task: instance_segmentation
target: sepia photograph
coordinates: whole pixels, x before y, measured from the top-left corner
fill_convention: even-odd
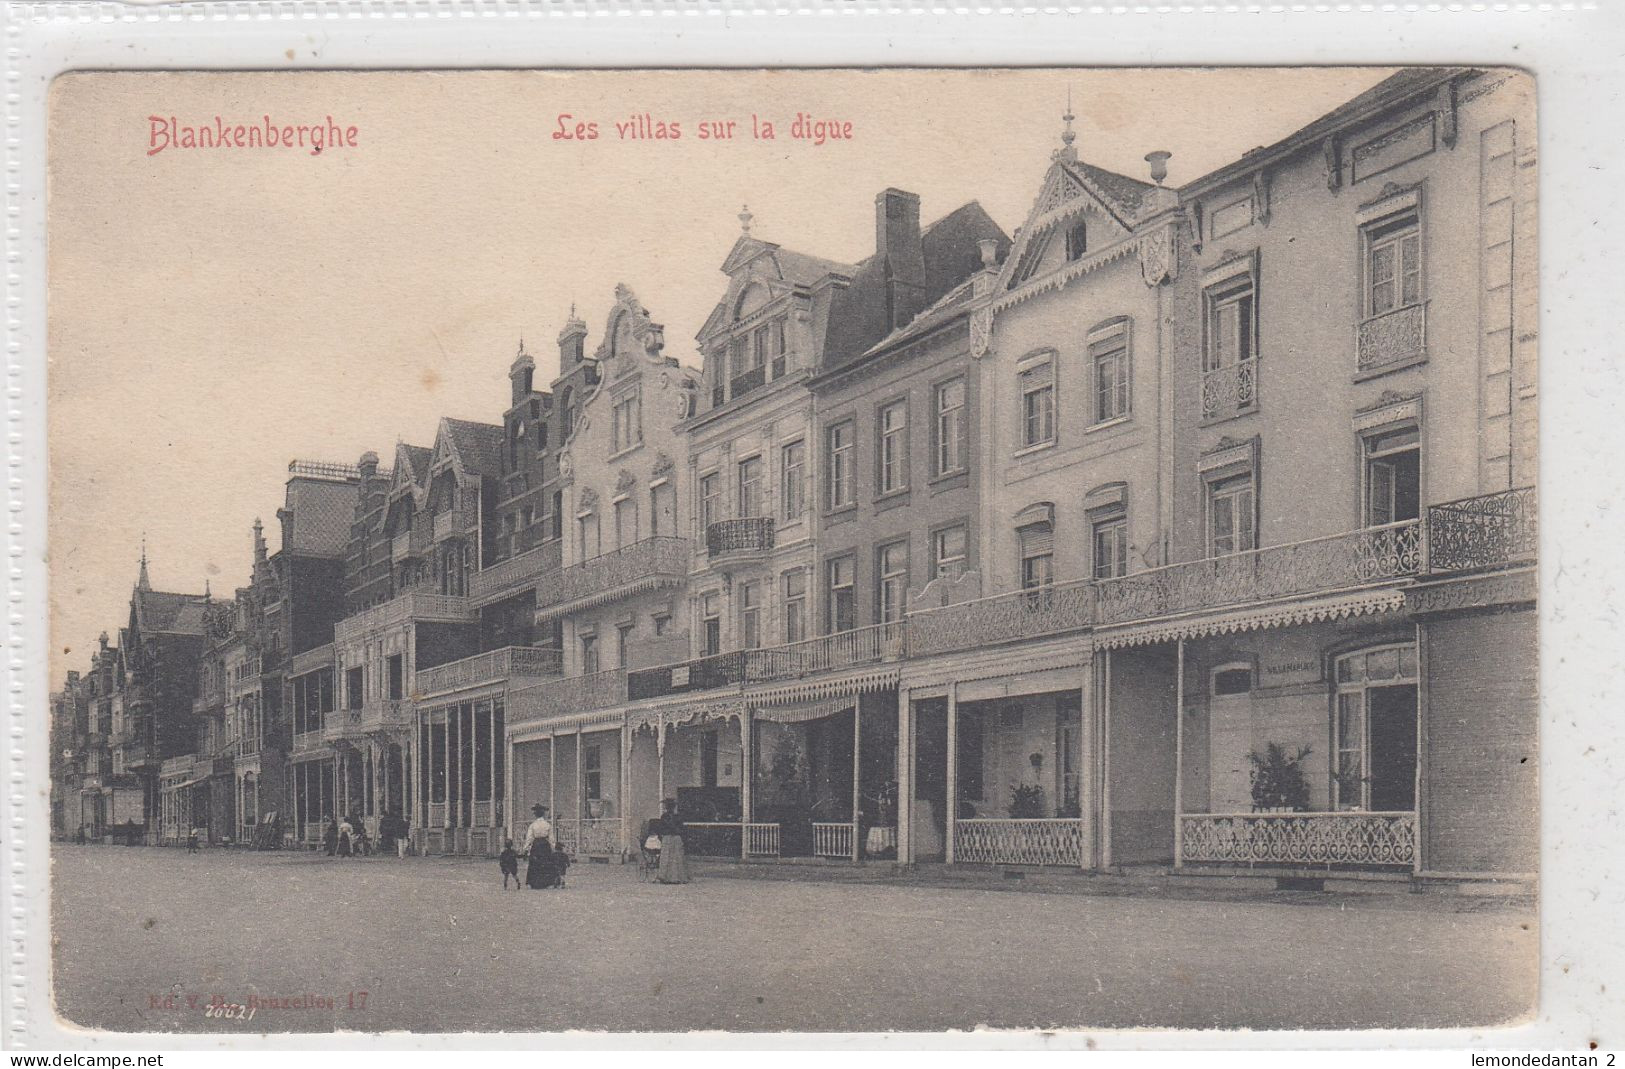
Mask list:
[[[49,832],[50,1017],[87,1033],[932,1033],[976,1029],[1491,1029],[1530,1021],[1539,1009],[1541,832],[1537,606],[1538,314],[1536,76],[1510,67],[1415,66],[64,73],[48,89]]]

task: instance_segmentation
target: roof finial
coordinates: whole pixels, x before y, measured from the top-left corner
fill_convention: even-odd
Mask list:
[[[750,234],[752,222],[754,217],[747,205],[743,205],[741,211],[737,217],[741,223],[742,233],[747,236]]]
[[[139,590],[150,590],[151,586],[148,571],[146,540],[145,532],[143,532],[141,540],[141,550],[140,567],[137,586]]]
[[[1072,106],[1072,92],[1069,84],[1067,92],[1067,107],[1063,117],[1065,126],[1061,135],[1062,147],[1059,151],[1059,157],[1066,162],[1076,162],[1077,152],[1074,145],[1076,134],[1072,125],[1075,119]]]

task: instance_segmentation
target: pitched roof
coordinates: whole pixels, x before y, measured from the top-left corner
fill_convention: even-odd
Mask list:
[[[974,279],[967,279],[902,327],[889,333],[864,354],[866,358],[908,340],[922,335],[937,327],[964,315],[968,312],[973,298]]]
[[[196,595],[137,589],[133,598],[137,622],[145,633],[176,633],[201,635],[203,631],[203,608],[207,600],[203,594]]]
[[[1154,184],[1129,177],[1083,161],[1061,161],[1061,165],[1077,175],[1111,201],[1127,218],[1132,219],[1139,209],[1148,192],[1157,188]]]
[[[501,476],[502,452],[505,437],[503,428],[496,425],[454,419],[447,417],[443,421],[453,448],[467,471],[480,475]]]
[[[426,485],[428,471],[433,452],[432,448],[400,443],[397,447],[397,455],[404,454],[410,464],[410,470],[417,485],[421,486]]]

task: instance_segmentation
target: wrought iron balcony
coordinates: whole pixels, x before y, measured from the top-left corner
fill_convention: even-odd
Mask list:
[[[1427,563],[1430,573],[1489,569],[1534,559],[1538,546],[1537,506],[1534,488],[1520,488],[1431,506],[1427,510]]]
[[[729,381],[730,398],[737,399],[764,385],[766,381],[766,367],[765,365],[736,376]]]
[[[1079,580],[1004,594],[910,613],[908,617],[908,648],[911,656],[975,649],[1003,642],[1040,637],[1088,628],[1094,623],[1095,593],[1093,581]]]
[[[190,774],[194,766],[196,755],[189,754],[165,759],[161,762],[160,775],[166,777]]]
[[[1364,320],[1358,325],[1356,346],[1357,370],[1361,375],[1399,367],[1424,359],[1426,352],[1426,303],[1420,303],[1395,309]]]
[[[1416,814],[1408,812],[1366,812],[1181,814],[1181,860],[1188,863],[1396,867],[1412,868],[1416,857]]]
[[[481,606],[498,601],[531,585],[542,575],[560,570],[562,540],[552,540],[536,548],[495,564],[475,574],[470,585],[471,602]]]
[[[1254,410],[1257,404],[1257,359],[1247,359],[1230,366],[1205,370],[1202,377],[1202,421],[1217,421]]]
[[[683,662],[630,671],[627,677],[628,700],[634,700],[740,684],[745,680],[746,651],[731,651],[726,653]]]
[[[621,669],[612,669],[607,671],[566,677],[515,690],[510,694],[506,721],[511,725],[548,721],[582,712],[611,707],[627,700],[627,672]]]
[[[809,639],[800,642],[746,652],[746,680],[752,684],[799,679],[807,676],[902,658],[905,647],[905,626],[902,620],[854,629]]]
[[[323,729],[312,730],[293,734],[291,750],[293,754],[298,755],[313,753],[322,750],[327,744],[327,739]]]
[[[713,559],[728,556],[742,556],[761,553],[772,550],[774,546],[776,523],[771,517],[746,517],[719,520],[708,525],[706,531],[707,554]]]
[[[414,678],[415,695],[418,699],[495,682],[540,679],[559,675],[562,670],[560,650],[526,647],[504,647],[417,671]]]
[[[340,641],[383,629],[409,620],[458,623],[477,623],[477,613],[468,598],[411,591],[340,621],[335,626],[335,638]]]
[[[961,863],[1040,865],[1079,867],[1083,864],[1083,823],[1075,818],[969,818],[956,820],[954,830],[954,860]]]
[[[1411,520],[1328,537],[1181,563],[1098,582],[1096,623],[1110,624],[1149,619],[1180,612],[1224,607],[1293,596],[1357,588],[1416,575],[1422,562],[1420,522]]]
[[[670,536],[654,536],[541,577],[537,595],[537,623],[544,623],[572,611],[617,600],[642,591],[683,585],[692,556],[692,545],[688,539]]]
[[[356,738],[411,727],[414,715],[414,706],[407,699],[375,699],[367,701],[359,708],[337,710],[327,715],[323,733],[327,741]]]

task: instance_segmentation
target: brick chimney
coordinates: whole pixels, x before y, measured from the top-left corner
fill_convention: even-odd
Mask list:
[[[887,330],[894,330],[909,323],[925,306],[926,278],[920,222],[920,197],[916,194],[889,187],[876,197],[876,258],[884,274],[886,318]]]

